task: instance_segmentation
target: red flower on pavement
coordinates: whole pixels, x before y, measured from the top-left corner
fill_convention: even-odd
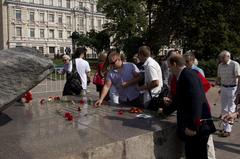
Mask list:
[[[64,117],[67,118],[72,114],[69,112],[65,112],[65,113]]]
[[[52,99],[56,100],[60,100],[60,97],[58,96],[56,96]]]
[[[130,113],[142,113],[144,111],[142,109],[135,107],[134,107],[130,109],[129,112]]]
[[[67,119],[68,121],[72,121],[73,120],[73,116],[71,114]]]
[[[85,104],[85,102],[82,98],[80,101],[80,104]]]
[[[123,115],[124,111],[122,110],[118,110],[118,115]]]
[[[40,102],[41,105],[45,103],[45,99],[41,99]]]
[[[33,98],[32,99],[32,95],[31,91],[28,91],[28,92],[24,94],[23,98],[25,99],[25,103],[29,103]]]

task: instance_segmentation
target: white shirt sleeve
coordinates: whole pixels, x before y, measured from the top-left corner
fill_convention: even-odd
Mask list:
[[[69,63],[68,72],[72,72],[72,59]]]
[[[148,70],[148,77],[149,81],[159,80],[158,73],[156,68],[152,66],[149,66],[147,72]]]

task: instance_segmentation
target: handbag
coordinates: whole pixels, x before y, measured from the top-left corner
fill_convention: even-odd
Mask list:
[[[157,95],[159,96],[152,97],[151,91],[149,89],[149,93],[151,97],[151,98],[150,102],[147,108],[147,109],[151,110],[156,111],[160,108],[164,107],[165,104],[163,98],[167,96],[169,92],[169,89],[167,85],[165,84],[163,84],[162,88],[159,94]]]
[[[76,62],[74,59],[72,62],[72,71],[68,76],[67,80],[66,85],[67,86],[69,91],[68,90],[68,95],[79,95],[81,92],[82,88],[82,84],[81,79],[78,72],[77,73],[76,66]]]
[[[93,84],[98,85],[104,85],[104,78],[100,76],[102,75],[99,74],[99,71],[97,71],[94,76],[93,79]]]
[[[199,127],[199,134],[204,136],[209,135],[217,131],[216,130],[216,129],[213,121],[210,117],[210,119],[201,119],[201,123]]]

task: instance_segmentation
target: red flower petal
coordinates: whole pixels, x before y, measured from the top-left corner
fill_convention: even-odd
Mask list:
[[[123,110],[119,110],[118,113],[118,115],[123,115],[124,111],[123,113]]]
[[[83,99],[81,99],[80,102],[80,104],[84,104],[85,103]]]
[[[71,114],[67,119],[68,121],[72,121],[73,120],[73,116]]]
[[[45,99],[41,99],[40,102],[40,104],[44,104],[45,103]]]

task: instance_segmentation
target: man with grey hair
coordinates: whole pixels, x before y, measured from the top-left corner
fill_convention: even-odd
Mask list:
[[[240,68],[239,64],[235,61],[231,60],[230,58],[231,56],[229,51],[223,50],[219,55],[220,64],[218,66],[217,79],[216,83],[220,85],[221,87],[221,102],[222,108],[221,115],[223,116],[226,114],[230,113],[234,113],[236,110],[236,105],[234,102],[236,97],[235,94],[237,90],[237,86],[239,86]],[[228,122],[224,122],[223,125],[223,129],[219,136],[222,137],[229,137],[232,130],[232,124]]]
[[[196,65],[194,64],[195,60],[196,59],[193,51],[189,51],[187,52],[183,55],[183,56],[185,60],[186,64],[187,67],[197,71],[203,75],[205,77],[204,71]]]

